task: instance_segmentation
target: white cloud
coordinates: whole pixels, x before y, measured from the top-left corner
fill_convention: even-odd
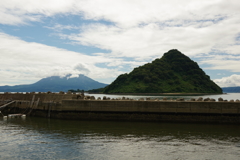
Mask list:
[[[159,22],[165,22],[177,20],[183,20],[187,21],[198,20],[203,20],[216,19],[220,17],[235,14],[236,12],[239,13],[239,4],[237,0],[223,1],[225,0],[219,1],[200,0],[202,1],[194,0],[182,0],[180,4],[178,0],[151,0],[153,1],[145,0],[140,1],[136,0],[117,0],[113,1],[109,0],[84,0],[79,2],[78,8],[83,12],[86,18],[93,19],[104,19],[115,23],[120,26],[124,27],[135,26],[141,24],[145,24]]]
[[[98,0],[40,0],[42,1],[23,0],[19,1],[17,0],[0,1],[0,11],[1,15],[0,23],[9,24],[19,24],[31,21],[39,20],[43,17],[49,16],[53,16],[57,14],[71,14],[83,16],[85,19],[104,20],[112,22],[123,27],[136,26],[140,24],[144,24],[160,22],[163,23],[176,21],[183,22],[201,20],[215,20],[224,17],[233,16],[240,13],[238,0],[231,0],[227,1],[223,0],[217,0],[213,1],[205,0],[182,0],[180,4],[178,0],[138,0]],[[6,16],[11,18],[3,20]]]
[[[61,32],[63,30],[76,30],[77,29],[78,30],[82,28],[80,26],[68,25],[55,24],[55,25],[51,27],[47,26],[44,27],[50,29],[51,29],[57,32]]]
[[[10,85],[21,83],[31,83],[42,78],[55,75],[60,76],[64,76],[68,74],[72,74],[75,75],[80,74],[84,74],[89,77],[95,79],[105,79],[114,78],[122,72],[115,69],[111,69],[95,67],[97,63],[112,63],[112,61],[123,61],[120,59],[112,58],[108,58],[100,56],[88,56],[83,54],[45,45],[37,43],[30,43],[9,35],[0,32],[0,54],[1,58],[0,62],[1,66],[0,72],[1,78],[1,85],[12,84]],[[28,79],[28,82],[23,80]]]
[[[0,1],[0,23],[5,24],[15,25],[22,24],[27,24],[28,22],[35,21],[40,21],[44,17],[53,16],[57,14],[72,13],[78,14],[77,13],[75,4],[77,0],[67,0],[69,1],[61,0],[40,0],[42,1],[37,0],[31,1],[33,0],[20,0],[22,1],[14,0],[10,0],[6,1]]]
[[[240,75],[234,74],[228,77],[224,77],[220,79],[216,79],[213,81],[221,87],[231,87],[240,86]]]
[[[73,68],[76,69],[78,71],[84,72],[82,73],[86,75],[91,71],[84,65],[84,64],[80,63],[78,64]]]
[[[71,0],[67,1],[61,0],[45,0],[41,1],[23,0],[20,2],[16,0],[9,0],[6,2],[0,2],[0,14],[4,14],[0,19],[0,23],[9,24],[23,24],[32,21],[39,21],[44,17],[58,15],[77,15],[93,20],[105,20],[113,23],[115,25],[94,24],[88,25],[83,28],[79,34],[64,35],[60,34],[62,38],[67,38],[84,45],[88,45],[110,50],[113,56],[121,56],[134,57],[137,59],[142,59],[147,56],[151,57],[163,53],[172,48],[176,48],[188,55],[192,55],[202,53],[208,53],[216,48],[220,51],[225,51],[234,54],[238,54],[239,45],[236,45],[235,37],[240,33],[239,24],[240,6],[237,0],[232,0],[228,1],[220,0],[213,1],[205,0],[200,1],[196,0],[184,0],[180,3],[176,0],[154,0],[150,1],[146,0],[139,1],[135,0],[79,0]],[[77,29],[81,26],[65,25],[58,24],[52,27],[47,27],[54,29],[59,32],[64,29]]]
[[[35,80],[38,78],[53,75],[59,75],[84,73],[93,78],[103,79],[109,77],[114,77],[121,73],[116,69],[98,68],[95,64],[104,63],[109,67],[117,67],[120,69],[124,65],[136,66],[144,62],[123,61],[123,57],[129,57],[136,61],[148,61],[161,56],[170,49],[177,49],[185,54],[189,56],[200,56],[204,55],[207,59],[203,59],[201,63],[210,65],[209,69],[217,69],[226,70],[234,72],[240,72],[239,59],[240,42],[238,37],[240,32],[240,4],[238,0],[200,0],[182,0],[180,4],[178,0],[113,0],[40,0],[8,0],[6,1],[0,1],[0,24],[13,25],[25,25],[35,21],[44,22],[44,18],[49,17],[53,18],[59,15],[67,17],[67,16],[76,15],[85,20],[96,20],[95,24],[77,26],[70,24],[65,25],[58,22],[55,26],[48,26],[49,29],[54,29],[61,38],[71,40],[73,44],[78,44],[97,47],[103,49],[109,50],[109,53],[95,53],[94,56],[88,56],[83,54],[70,51],[37,43],[29,43],[15,37],[0,33],[0,45],[1,62],[2,66],[0,72],[2,85],[12,78],[12,85],[19,79],[23,82],[26,79]],[[79,29],[79,33],[63,34],[63,30],[75,31]],[[107,24],[98,20],[104,20],[111,23]]]
[[[236,41],[235,42],[236,35],[240,32],[239,23],[236,21],[226,19],[207,27],[196,27],[195,24],[187,26],[171,27],[162,27],[155,23],[151,23],[140,27],[122,28],[115,26],[111,25],[97,24],[84,26],[79,34],[69,34],[71,35],[58,34],[63,38],[67,38],[71,40],[75,43],[88,46],[94,46],[99,48],[108,50],[113,51],[109,54],[112,56],[123,57],[132,57],[138,59],[148,59],[155,56],[162,57],[158,54],[161,54],[171,49],[177,49],[189,56],[192,56],[204,53],[208,53],[214,50],[221,52],[226,52],[230,54],[237,54],[239,46],[235,45]]]
[[[210,65],[209,67],[205,67],[204,69],[217,70],[225,70],[233,72],[240,72],[240,65],[239,60],[240,62],[240,55],[229,55],[225,54],[221,55],[216,54],[212,54],[202,59],[201,64],[205,64]]]

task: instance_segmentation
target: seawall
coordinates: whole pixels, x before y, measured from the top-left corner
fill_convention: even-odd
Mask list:
[[[137,121],[160,121],[183,122],[202,122],[225,123],[236,123],[240,124],[240,101],[235,101],[230,102],[224,101],[186,101],[182,100],[177,101],[159,100],[154,101],[152,100],[128,100],[124,99],[118,100],[112,100],[108,99],[102,100],[97,100],[83,97],[79,99],[77,99],[76,95],[70,94],[21,94],[11,94],[6,95],[2,95],[2,99],[7,98],[11,98],[17,102],[5,109],[5,113],[20,113],[24,112],[31,116],[38,116],[55,118],[89,120],[114,120]],[[39,97],[39,102],[36,101]]]

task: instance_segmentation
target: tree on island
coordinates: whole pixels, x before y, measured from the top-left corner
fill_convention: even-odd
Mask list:
[[[123,74],[118,76],[116,80],[109,85],[104,88],[103,93],[222,93],[222,89],[210,79],[210,77],[199,67],[197,63],[193,61],[188,57],[177,50],[173,49],[163,55],[162,58],[157,59],[140,67],[134,68],[132,72]]]

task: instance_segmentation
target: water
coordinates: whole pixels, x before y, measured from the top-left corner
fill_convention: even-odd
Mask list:
[[[214,159],[219,160],[240,159],[240,125],[234,125],[199,124],[177,123],[155,123],[133,122],[77,121],[51,119],[28,117],[24,120],[20,119],[0,120],[0,159],[22,159],[26,160],[35,159],[92,159],[96,160],[129,159],[164,159],[171,160],[175,159],[182,160],[201,160]]]
[[[229,93],[225,94],[221,94],[211,95],[206,95],[190,96],[192,95],[184,96],[181,95],[177,96],[164,96],[166,95],[162,96],[150,96],[142,95],[144,96],[137,95],[133,96],[135,95],[114,95],[98,94],[84,94],[86,95],[95,96],[96,99],[98,97],[103,98],[103,96],[109,97],[112,98],[117,98],[126,97],[134,99],[146,98],[155,99],[155,98],[162,99],[165,97],[169,99],[173,99],[184,98],[186,100],[191,100],[189,99],[194,98],[196,99],[200,97],[205,98],[212,98],[218,100],[219,97],[220,99],[220,97],[224,99],[225,100],[232,100],[232,99],[234,100],[239,99],[240,101],[240,93]]]

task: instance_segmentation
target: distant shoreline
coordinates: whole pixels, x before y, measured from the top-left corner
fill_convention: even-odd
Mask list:
[[[180,96],[178,95],[184,96],[188,96],[192,95],[190,96],[206,95],[217,95],[228,94],[226,93],[94,93],[88,92],[88,94],[99,94],[114,95],[144,95],[144,96],[148,95],[165,96]]]

